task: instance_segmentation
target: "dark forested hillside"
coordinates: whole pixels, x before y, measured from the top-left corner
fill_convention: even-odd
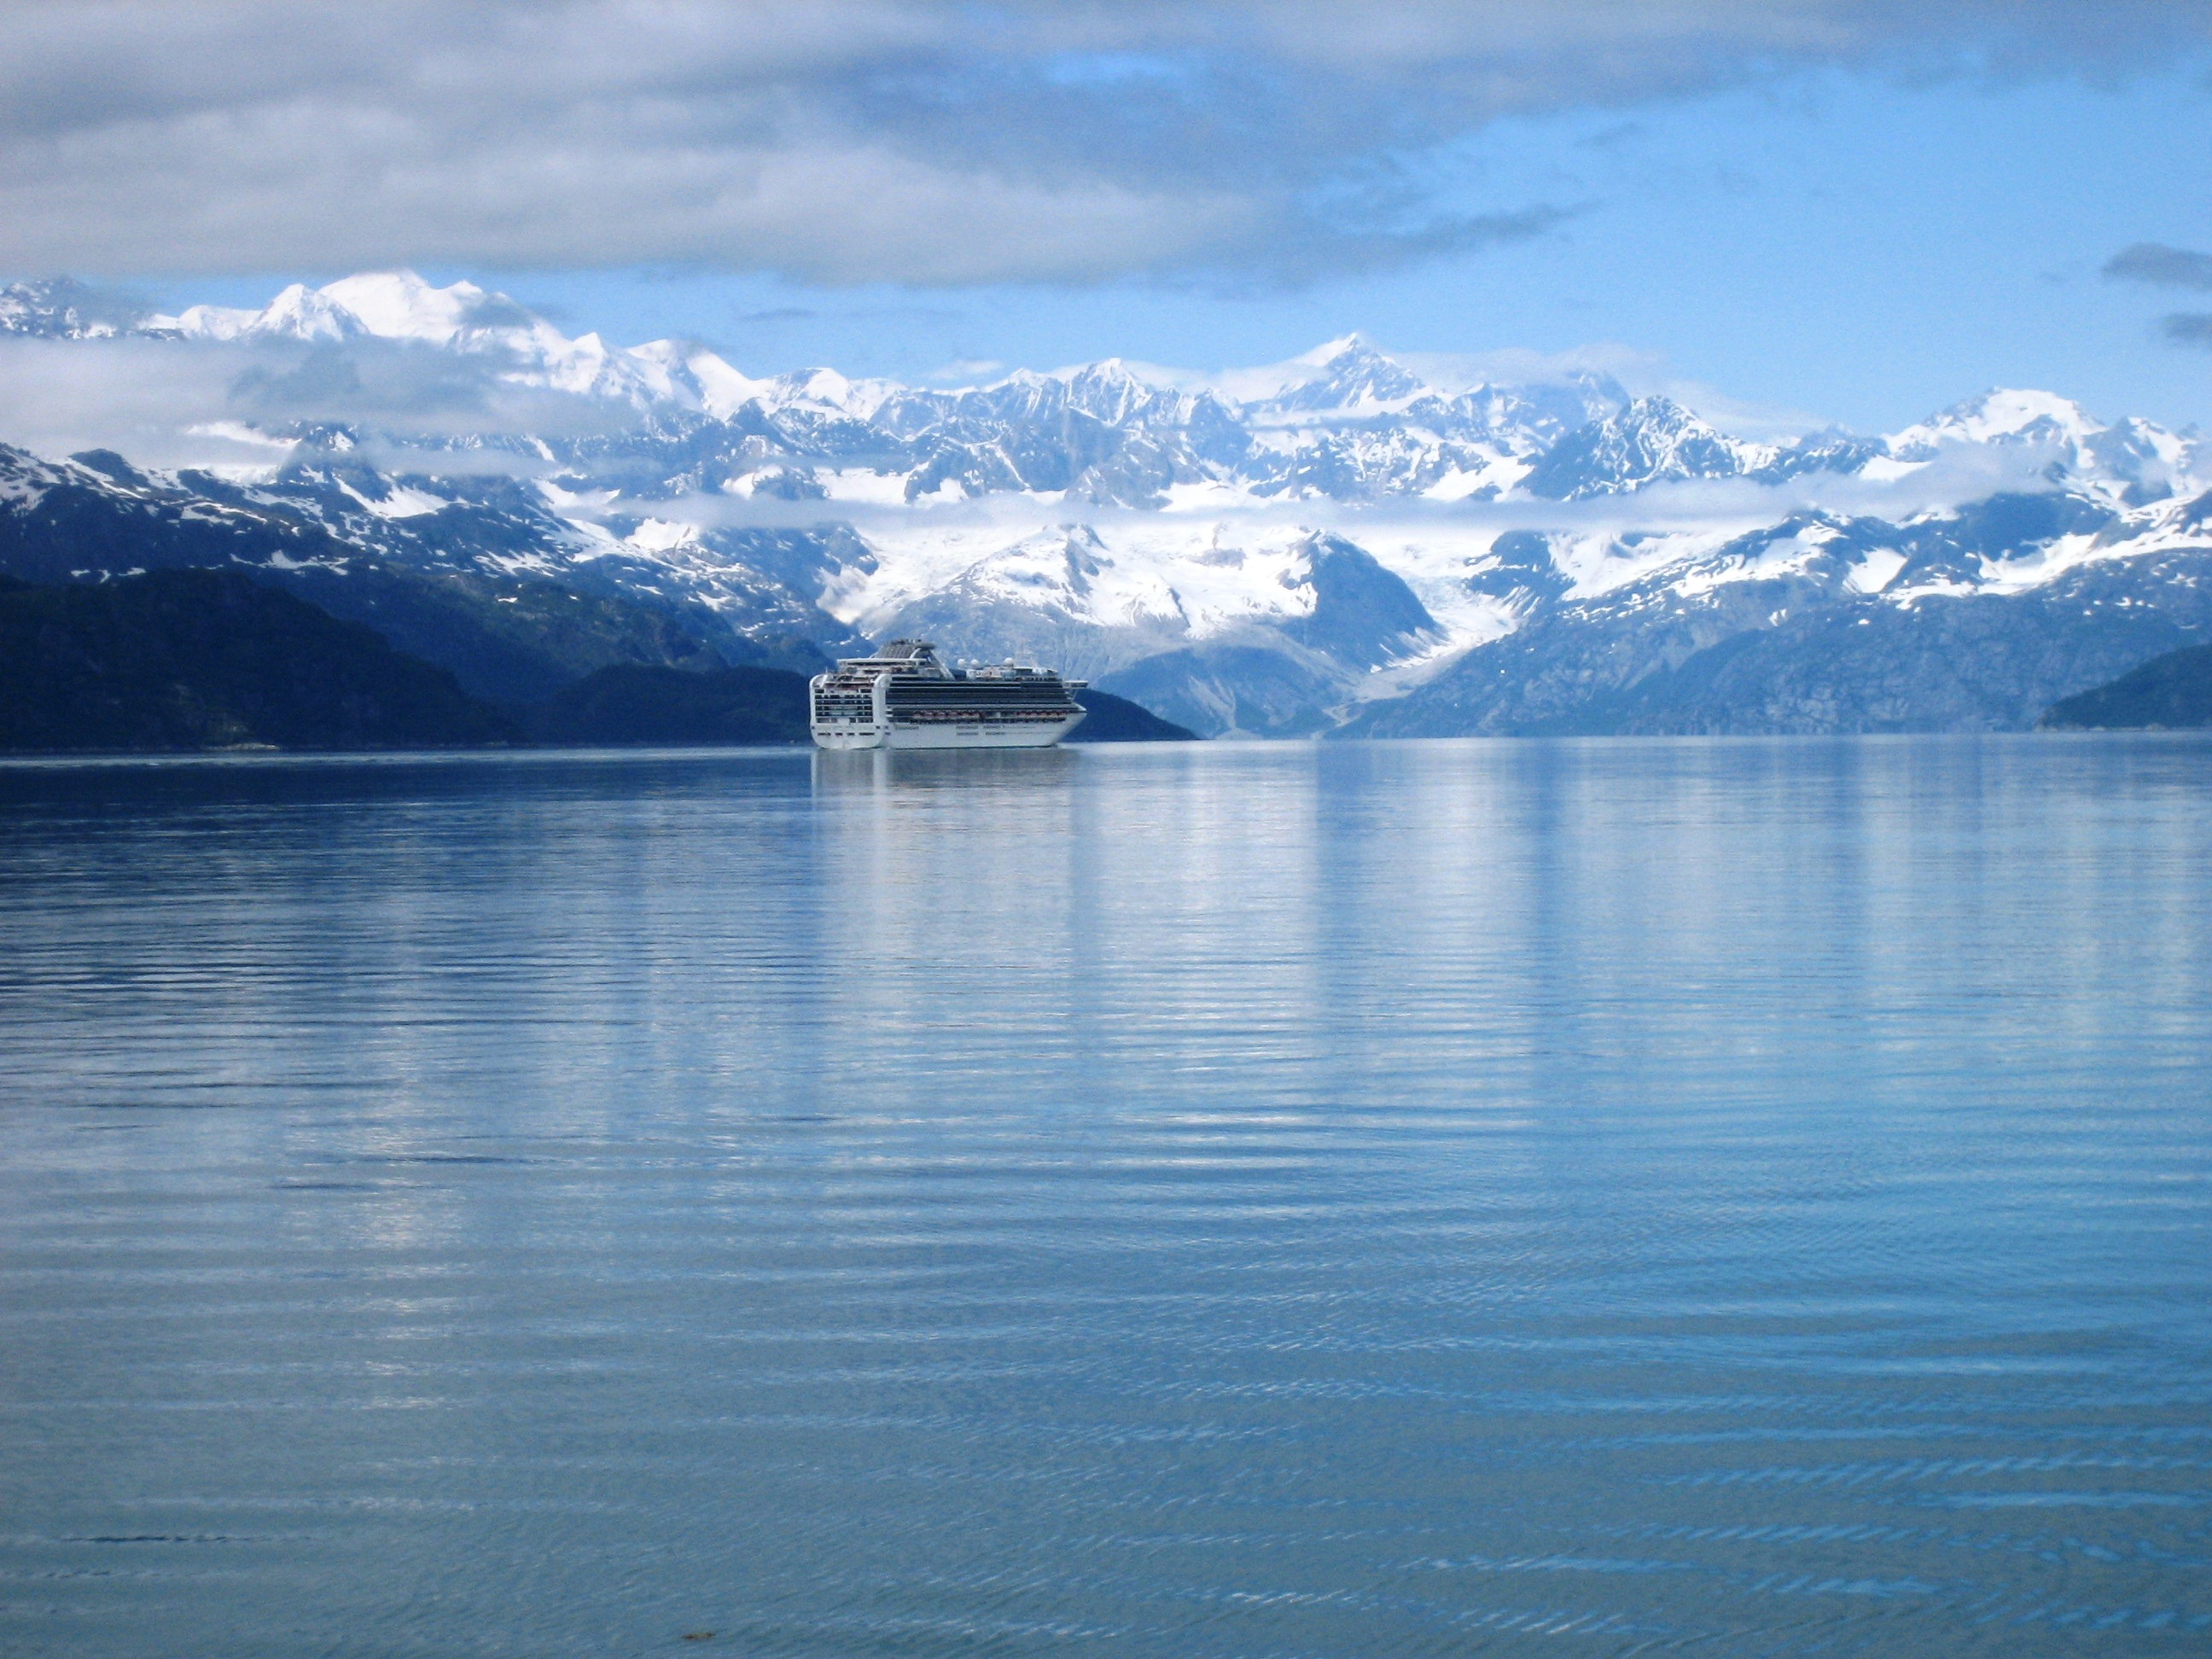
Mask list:
[[[24,751],[161,751],[249,747],[336,750],[450,747],[523,742],[572,745],[799,744],[808,741],[805,678],[798,672],[756,665],[695,670],[636,663],[611,665],[561,684],[544,699],[495,705],[472,696],[446,670],[397,647],[369,627],[336,617],[242,571],[171,569],[94,582],[32,585],[0,575],[0,749]],[[1080,694],[1091,713],[1077,735],[1093,743],[1189,737],[1189,732],[1125,700],[1088,690]],[[549,626],[517,610],[512,638],[526,647],[539,627],[557,650],[563,598],[556,589],[544,603],[554,612]],[[550,662],[533,665],[526,684],[557,671]],[[357,568],[338,582],[377,574]],[[343,590],[358,599],[367,584]]]
[[[603,595],[584,593],[549,581],[491,577],[471,572],[423,572],[361,560],[343,568],[258,569],[256,578],[288,589],[336,616],[372,627],[398,647],[449,671],[473,695],[494,702],[538,702],[600,668],[626,664],[710,671],[726,663],[678,618]]]
[[[1195,740],[1195,732],[1159,716],[1137,702],[1091,687],[1073,694],[1087,713],[1066,741],[1079,743]]]
[[[184,750],[248,746],[293,749],[373,749],[440,747],[506,743],[520,735],[509,718],[466,693],[448,672],[397,650],[380,635],[234,572],[166,569],[95,584],[34,586],[0,577],[0,748],[19,750]]]
[[[547,744],[645,744],[699,745],[804,743],[809,741],[806,678],[795,672],[762,667],[738,667],[703,672],[626,664],[601,669],[558,693],[523,716],[532,740]]]
[[[2053,703],[2042,720],[2044,726],[2057,729],[2197,728],[2212,726],[2212,645],[2199,645],[2172,651],[2151,659],[2112,682]]]

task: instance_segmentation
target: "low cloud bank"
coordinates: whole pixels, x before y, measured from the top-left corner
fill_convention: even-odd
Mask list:
[[[438,441],[538,435],[562,437],[619,432],[638,424],[635,412],[604,401],[502,382],[496,362],[374,341],[348,343],[343,349],[279,342],[237,344],[124,337],[82,340],[0,337],[0,440],[51,457],[100,447],[152,466],[264,467],[281,457],[287,428],[329,423],[370,428],[380,434],[378,455],[396,458],[412,453],[441,463],[432,470],[480,471],[543,470],[526,457],[473,449],[464,464]]]
[[[848,524],[866,537],[917,531],[989,532],[1013,538],[1044,526],[1081,523],[1101,530],[1223,524],[1261,535],[1309,530],[1417,539],[1425,533],[1498,533],[1515,529],[1553,530],[1591,534],[1660,533],[1747,529],[1807,512],[1899,520],[2006,493],[2047,493],[2057,488],[2047,473],[2056,451],[2027,445],[1950,451],[1903,477],[1885,480],[1821,472],[1770,485],[1746,479],[1692,480],[1650,486],[1632,494],[1566,501],[1529,500],[1443,502],[1396,499],[1364,505],[1311,497],[1148,511],[1006,492],[965,501],[932,501],[898,505],[695,495],[665,501],[621,501],[608,507],[612,518],[652,517],[708,529],[810,529]]]

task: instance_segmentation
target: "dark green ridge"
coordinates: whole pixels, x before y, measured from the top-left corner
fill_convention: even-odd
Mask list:
[[[796,672],[765,667],[737,667],[701,672],[639,664],[604,667],[557,692],[544,704],[518,712],[532,741],[542,744],[683,746],[806,743],[811,740],[807,716],[807,678]]]
[[[309,604],[234,572],[180,568],[149,572],[106,583],[33,586],[7,579],[0,590],[0,750],[163,751],[251,747],[347,750],[479,746],[517,741],[521,734],[506,714],[468,695],[448,672],[395,649],[371,628],[336,619]]]
[[[400,649],[450,671],[471,694],[492,703],[536,703],[599,668],[627,662],[696,670],[722,667],[726,659],[703,644],[696,630],[678,619],[601,595],[585,594],[550,581],[492,578],[469,572],[423,572],[357,559],[341,569],[319,566],[294,570],[257,568],[249,573],[342,618],[370,626]]]
[[[495,703],[471,695],[447,669],[397,648],[370,626],[339,618],[240,570],[168,569],[93,583],[32,585],[0,574],[0,750],[149,752],[254,748],[332,750],[465,747],[531,743],[550,745],[729,745],[808,742],[805,676],[763,666],[696,669],[631,663],[605,666],[560,686],[541,702]],[[1192,734],[1126,700],[1090,690],[1079,694],[1090,713],[1076,735],[1091,742],[1184,739]],[[525,639],[532,609],[516,605],[500,618]]]
[[[1092,687],[1074,693],[1075,700],[1087,711],[1085,717],[1066,740],[1071,743],[1103,743],[1196,740],[1196,734],[1188,728],[1166,720],[1139,703]]]
[[[2184,647],[2152,659],[2112,682],[2072,696],[2052,704],[2041,719],[2042,726],[2051,729],[2179,729],[2212,726],[2212,644]]]

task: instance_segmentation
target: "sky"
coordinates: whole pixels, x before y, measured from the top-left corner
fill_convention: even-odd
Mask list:
[[[1202,369],[1273,362],[1355,330],[1393,350],[1492,358],[1504,373],[1568,362],[1611,368],[1634,389],[1668,390],[1739,430],[1893,429],[1994,384],[2050,387],[2103,413],[2212,427],[2212,0],[1367,0],[1367,3],[875,0],[446,3],[33,3],[0,9],[0,272],[118,283],[165,303],[260,303],[284,283],[407,264],[441,282],[465,276],[623,344],[672,334],[702,339],[755,374],[810,364],[946,382],[1115,356]]]

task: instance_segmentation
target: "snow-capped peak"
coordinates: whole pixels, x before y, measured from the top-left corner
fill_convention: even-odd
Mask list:
[[[374,331],[353,309],[321,290],[311,290],[296,283],[285,288],[258,317],[256,331],[310,340],[331,340],[347,338]]]
[[[1358,359],[1379,356],[1382,355],[1371,338],[1360,331],[1354,331],[1343,336],[1327,341],[1293,358],[1291,362],[1317,368],[1333,369],[1346,358]]]
[[[194,306],[174,316],[155,316],[147,320],[148,329],[214,340],[292,339],[319,341],[369,336],[443,346],[453,345],[463,331],[492,310],[499,325],[544,325],[512,301],[465,282],[438,289],[410,270],[356,275],[312,290],[297,283],[286,287],[264,308]]]
[[[1954,406],[1886,440],[1891,455],[1900,462],[1926,461],[1946,447],[1982,445],[2011,448],[2034,447],[2053,452],[2049,476],[2105,485],[2132,501],[2149,501],[2195,485],[2203,465],[2200,445],[2153,422],[2133,416],[2109,427],[2070,399],[2042,390],[1996,389]]]
[[[875,382],[855,382],[832,368],[813,368],[792,371],[763,382],[760,399],[764,408],[772,410],[800,409],[842,414],[864,414],[873,407]]]
[[[1058,373],[1054,377],[1065,385],[1069,405],[1112,425],[1124,425],[1164,412],[1179,416],[1188,409],[1189,398],[1141,373],[1118,356]]]
[[[775,382],[748,377],[713,352],[691,343],[665,339],[631,348],[621,355],[636,371],[649,392],[657,398],[685,406],[695,406],[717,418],[726,419],[747,403],[774,396]]]
[[[1771,447],[1750,443],[1723,433],[1671,398],[1657,395],[1637,398],[1616,412],[1565,436],[1523,481],[1532,494],[1568,500],[1686,479],[1741,476],[1773,463],[1778,453]]]
[[[1892,455],[1904,460],[1929,459],[1944,444],[2045,443],[2078,446],[2104,429],[2103,424],[2070,399],[2045,391],[1997,387],[1949,408],[1887,439]]]
[[[1417,398],[1431,394],[1433,389],[1400,362],[1378,350],[1364,336],[1356,333],[1328,342],[1286,364],[1286,385],[1263,405],[1267,410],[1296,422],[1327,416],[1366,418],[1398,412]]]
[[[353,314],[368,332],[385,338],[414,340],[434,345],[450,345],[462,331],[476,323],[489,301],[500,301],[498,324],[511,326],[520,320],[538,321],[503,295],[493,295],[472,283],[460,281],[441,289],[410,270],[357,274],[330,283],[316,292]]]
[[[183,336],[187,338],[228,341],[251,337],[265,313],[261,310],[201,305],[193,306],[176,314],[156,313],[147,319],[145,325],[150,331]]]
[[[122,302],[52,283],[0,289],[0,333],[126,331],[285,349],[307,343],[363,357],[392,351],[452,353],[481,381],[545,389],[629,409],[689,433],[701,417],[732,423],[725,455],[699,476],[775,476],[830,499],[937,499],[948,488],[969,498],[1009,490],[1141,507],[1328,497],[1362,503],[1395,497],[1452,504],[1512,496],[1573,500],[1691,479],[1747,478],[1758,484],[1842,472],[1892,483],[1949,448],[2005,449],[1997,467],[2033,488],[2071,488],[2133,506],[2204,487],[2205,443],[2137,420],[2107,427],[2067,398],[2038,390],[1995,389],[1882,441],[1828,434],[1783,448],[1741,440],[1664,396],[1635,398],[1605,376],[1551,365],[1534,380],[1483,380],[1476,359],[1399,361],[1354,332],[1267,368],[1200,374],[1111,358],[1042,374],[1022,368],[986,386],[908,387],[812,368],[755,380],[696,342],[666,339],[623,348],[590,331],[574,338],[509,297],[465,281],[440,287],[408,270],[356,274],[314,289],[293,283],[258,310],[205,306],[116,325],[92,317]]]

